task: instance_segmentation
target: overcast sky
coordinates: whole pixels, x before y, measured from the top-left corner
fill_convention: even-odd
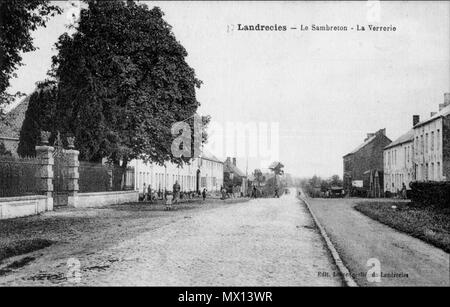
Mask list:
[[[386,127],[388,136],[393,140],[411,128],[413,113],[425,118],[443,102],[443,94],[450,91],[450,2],[380,2],[379,22],[368,22],[368,11],[377,14],[367,2],[221,2],[166,2],[148,1],[149,6],[158,5],[165,13],[165,18],[173,27],[173,32],[189,53],[187,60],[204,84],[197,93],[198,99],[202,104],[200,113],[211,115],[214,126],[225,126],[226,122],[243,123],[274,123],[279,125],[279,160],[285,164],[287,172],[301,176],[342,174],[342,156],[361,143],[367,133]],[[12,91],[32,92],[36,81],[42,80],[50,66],[50,60],[57,37],[66,30],[67,17],[63,14],[51,20],[47,27],[34,32],[35,44],[41,49],[23,56],[25,65],[18,70],[18,78],[12,81]],[[395,26],[396,32],[310,32],[296,30],[265,32],[250,32],[236,31],[237,24],[285,25],[289,28],[304,25],[344,25],[350,27],[369,24]],[[223,138],[217,133],[212,133],[210,146],[211,152],[224,159],[226,153],[214,146]],[[249,158],[248,170],[267,167],[266,157]],[[247,158],[240,156],[237,164],[245,171]]]

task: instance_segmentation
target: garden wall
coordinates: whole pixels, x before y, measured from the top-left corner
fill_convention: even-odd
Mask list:
[[[79,208],[92,207],[98,207],[110,205],[113,205],[130,202],[137,202],[139,193],[138,191],[111,191],[107,192],[82,193],[78,193],[77,198],[73,206]]]
[[[47,211],[53,210],[53,199],[45,196],[37,195],[31,196],[24,196],[14,197],[0,198],[0,219],[6,219],[26,216],[38,214]]]

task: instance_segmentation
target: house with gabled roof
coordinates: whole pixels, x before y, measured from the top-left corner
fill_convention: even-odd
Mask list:
[[[358,146],[351,152],[343,156],[343,179],[344,189],[348,195],[368,196],[373,197],[379,197],[383,195],[383,151],[385,147],[391,143],[391,141],[386,135],[386,129],[381,129],[374,133],[368,133],[363,143]]]
[[[247,175],[241,170],[237,167],[236,158],[227,157],[225,161],[223,166],[224,172],[223,179],[224,177],[224,186],[226,190],[230,193],[235,192],[232,190],[237,188],[235,187],[239,187],[240,192],[244,194],[247,193]]]

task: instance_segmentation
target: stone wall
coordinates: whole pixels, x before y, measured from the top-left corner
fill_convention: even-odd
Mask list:
[[[132,202],[137,202],[139,193],[138,191],[117,191],[111,192],[82,193],[78,193],[76,201],[74,203],[74,207],[80,208],[91,207],[100,207],[110,205],[115,205],[123,203]]]
[[[36,195],[34,196],[12,197],[4,198],[0,198],[0,219],[6,219],[26,216],[38,214],[47,211],[53,210],[53,204],[52,199],[45,196]]]

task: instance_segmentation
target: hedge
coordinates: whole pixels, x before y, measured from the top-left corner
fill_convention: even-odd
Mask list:
[[[416,181],[410,183],[411,190],[410,193],[410,197],[413,203],[417,205],[422,205],[429,206],[429,205],[441,207],[450,207],[450,182],[438,182],[432,181],[422,182]]]

